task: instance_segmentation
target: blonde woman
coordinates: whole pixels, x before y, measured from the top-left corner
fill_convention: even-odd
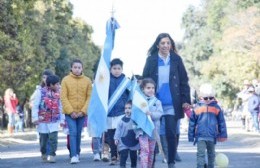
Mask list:
[[[15,125],[15,121],[16,107],[18,104],[18,100],[15,93],[14,93],[13,89],[9,88],[5,91],[4,101],[5,105],[5,110],[8,115],[8,132],[10,135],[14,132],[13,131]]]

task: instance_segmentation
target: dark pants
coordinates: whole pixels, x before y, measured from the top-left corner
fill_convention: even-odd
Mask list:
[[[105,142],[108,143],[108,144],[110,148],[111,158],[117,158],[117,147],[114,142],[114,137],[116,129],[108,129],[106,133],[105,134]]]
[[[56,156],[57,145],[58,141],[58,133],[56,130],[55,132],[49,133],[40,133],[40,150],[42,154],[42,155],[46,155],[47,153],[48,143],[49,145],[49,152],[48,150],[49,155],[54,156]]]
[[[123,150],[122,150],[118,153],[120,153],[120,167],[126,167],[126,162],[128,157],[128,153],[130,152],[131,166],[133,168],[137,166],[137,150],[133,150],[125,149]]]
[[[165,130],[166,136],[168,147],[168,164],[175,164],[175,159],[177,147],[177,138],[176,133],[177,125],[177,121],[173,115],[166,115],[162,117],[166,118],[165,119]]]
[[[210,141],[206,141],[203,140],[199,141],[198,140],[197,147],[197,168],[204,168],[205,160],[205,152],[207,149],[208,161],[208,168],[214,168],[215,152],[215,146],[214,142]]]

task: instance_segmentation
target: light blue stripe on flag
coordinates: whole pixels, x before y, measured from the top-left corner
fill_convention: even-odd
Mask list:
[[[130,84],[130,80],[127,78],[125,76],[123,80],[122,80],[117,88],[112,95],[109,100],[108,109],[108,114],[114,106],[115,104],[121,96],[125,91]]]
[[[102,133],[107,130],[107,123],[106,123],[108,108],[108,93],[109,89],[110,73],[110,66],[111,54],[114,46],[115,30],[115,29],[119,28],[119,26],[117,22],[114,18],[112,18],[107,21],[106,28],[106,37],[103,50],[98,66],[94,82],[94,84],[88,109],[88,129],[90,136],[95,137],[101,137]]]
[[[148,104],[148,102],[143,94],[140,89],[139,85],[136,85],[133,95],[132,106],[132,111],[131,118],[136,122],[138,127],[142,129],[145,133],[151,137],[153,133],[153,131],[155,127],[151,118],[151,117],[146,115],[146,113],[149,109]]]

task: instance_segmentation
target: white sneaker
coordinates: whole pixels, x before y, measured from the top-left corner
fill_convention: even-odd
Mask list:
[[[50,163],[55,163],[56,162],[55,157],[56,156],[52,156],[50,154],[47,158],[47,161]]]
[[[94,157],[93,160],[96,161],[100,161],[101,160],[100,155],[101,154],[97,153],[95,155],[94,153]]]
[[[71,162],[69,163],[74,164],[79,163],[79,160],[77,156],[73,156],[71,159]]]
[[[80,163],[80,157],[77,153],[76,157],[77,157],[79,161]]]

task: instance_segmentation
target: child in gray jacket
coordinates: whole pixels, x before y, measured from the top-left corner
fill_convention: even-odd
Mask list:
[[[137,151],[139,148],[139,144],[134,131],[133,128],[133,122],[131,119],[131,113],[132,103],[133,102],[129,101],[125,104],[125,116],[122,118],[118,124],[114,137],[115,143],[117,145],[120,157],[120,168],[125,168],[126,166],[126,161],[128,157],[128,153],[130,152],[131,164],[131,168],[136,168],[137,162]]]

